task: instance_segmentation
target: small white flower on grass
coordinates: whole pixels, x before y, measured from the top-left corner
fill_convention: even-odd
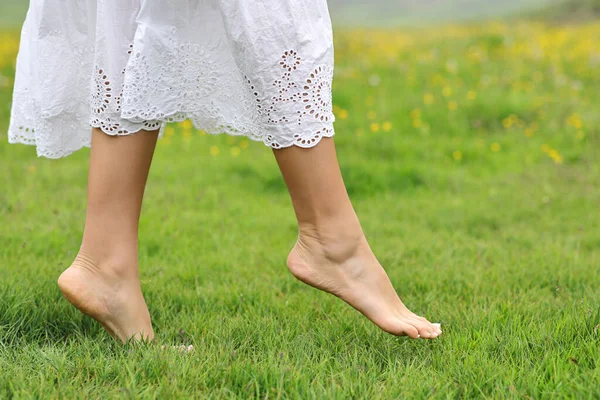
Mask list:
[[[192,345],[184,346],[186,345],[173,346],[167,347],[167,345],[162,345],[161,348],[162,350],[166,350],[168,348],[175,349],[179,351],[181,353],[190,353],[194,351],[194,346]]]
[[[368,78],[368,80],[369,84],[374,87],[378,86],[381,82],[381,79],[379,75],[373,74]]]

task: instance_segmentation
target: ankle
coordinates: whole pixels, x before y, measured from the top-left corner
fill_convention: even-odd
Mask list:
[[[96,251],[82,246],[73,263],[74,266],[95,275],[100,274],[117,279],[129,279],[138,277],[138,264],[137,255],[134,256],[125,252],[117,251],[112,252],[100,251]]]
[[[331,221],[330,223],[317,225],[311,224],[303,224],[299,226],[299,232],[297,246],[301,251],[306,251],[313,254],[317,253],[333,261],[341,262],[355,255],[357,252],[366,242],[363,231],[357,221]]]
[[[320,240],[354,239],[358,240],[364,236],[360,223],[356,215],[353,212],[352,214],[345,216],[322,218],[305,221],[299,221],[299,235],[306,237],[311,237]]]

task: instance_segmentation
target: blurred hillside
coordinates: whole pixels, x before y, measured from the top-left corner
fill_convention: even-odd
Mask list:
[[[561,21],[582,21],[600,18],[600,0],[564,0],[550,5],[534,12],[532,16],[548,20]]]
[[[417,0],[328,0],[332,18],[337,25],[415,25],[477,20],[489,18],[500,18],[512,16],[522,16],[555,20],[581,20],[596,18],[600,15],[600,0]],[[0,0],[0,27],[18,27],[22,22],[27,8],[28,0]]]
[[[433,23],[474,20],[490,18],[496,18],[521,14],[529,14],[535,10],[544,9],[549,6],[553,6],[558,0],[417,0],[372,0],[368,2],[360,0],[328,0],[333,20],[338,24],[365,25],[411,25]]]
[[[369,25],[407,25],[426,23],[446,22],[499,17],[541,8],[558,0],[415,0],[328,0],[331,12],[332,18],[336,24]],[[22,23],[27,7],[28,0],[0,0],[0,26],[17,27]]]
[[[29,2],[25,0],[0,0],[0,28],[6,27],[10,28],[14,27],[18,27],[22,24]]]

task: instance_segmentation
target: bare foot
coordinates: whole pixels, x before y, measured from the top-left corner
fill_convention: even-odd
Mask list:
[[[81,251],[71,266],[61,274],[58,280],[59,287],[66,299],[83,313],[97,320],[115,338],[123,342],[130,339],[139,340],[152,340],[154,336],[149,313],[137,277],[126,278],[116,273],[117,269],[110,266],[101,266]]]
[[[296,278],[309,285],[337,296],[359,311],[383,330],[393,335],[433,339],[442,333],[439,324],[434,324],[410,311],[402,302],[393,287],[385,271],[376,259],[363,235],[356,235],[354,239],[325,237],[321,234],[300,234],[298,241],[288,257],[288,267]]]

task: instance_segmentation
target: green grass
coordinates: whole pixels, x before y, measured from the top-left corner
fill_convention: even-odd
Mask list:
[[[157,332],[156,346],[122,346],[113,342],[97,323],[77,313],[62,297],[54,281],[72,260],[80,244],[84,217],[88,149],[61,160],[39,159],[31,147],[6,144],[11,85],[0,86],[0,398],[367,398],[561,398],[592,399],[600,397],[599,292],[600,235],[598,213],[600,189],[598,76],[585,55],[570,54],[571,43],[548,51],[562,57],[538,60],[514,53],[511,46],[554,32],[529,27],[473,27],[468,35],[440,35],[420,43],[423,32],[405,32],[417,45],[397,51],[389,61],[375,32],[338,32],[338,66],[334,91],[335,104],[350,113],[347,119],[338,118],[336,143],[349,192],[373,248],[405,302],[414,311],[442,324],[444,335],[433,342],[387,336],[340,300],[299,283],[286,270],[285,259],[297,235],[290,201],[270,150],[254,142],[236,158],[229,152],[240,140],[195,134],[186,141],[179,126],[171,142],[159,143],[148,184],[140,230],[141,279]],[[160,350],[161,344],[194,344],[196,351],[190,354]],[[540,149],[544,144],[559,151],[563,162],[557,164]],[[585,125],[578,132],[565,122],[576,111]],[[502,123],[514,113],[525,127],[506,129]],[[473,47],[488,57],[481,64],[467,61]],[[414,128],[415,107],[430,128]],[[391,131],[370,132],[386,120],[393,124]],[[528,91],[518,90],[538,73],[538,83]],[[423,93],[433,93],[436,103],[423,106]],[[576,43],[586,37],[568,30],[569,40]],[[524,128],[538,124],[532,137],[523,134]],[[442,87],[454,88],[449,98],[441,96]],[[7,65],[0,72],[10,78],[15,71]],[[464,100],[469,89],[478,93],[475,100]],[[221,154],[211,157],[209,147],[218,146]],[[446,106],[455,100],[459,107],[451,113]],[[383,33],[394,44],[396,32]]]

